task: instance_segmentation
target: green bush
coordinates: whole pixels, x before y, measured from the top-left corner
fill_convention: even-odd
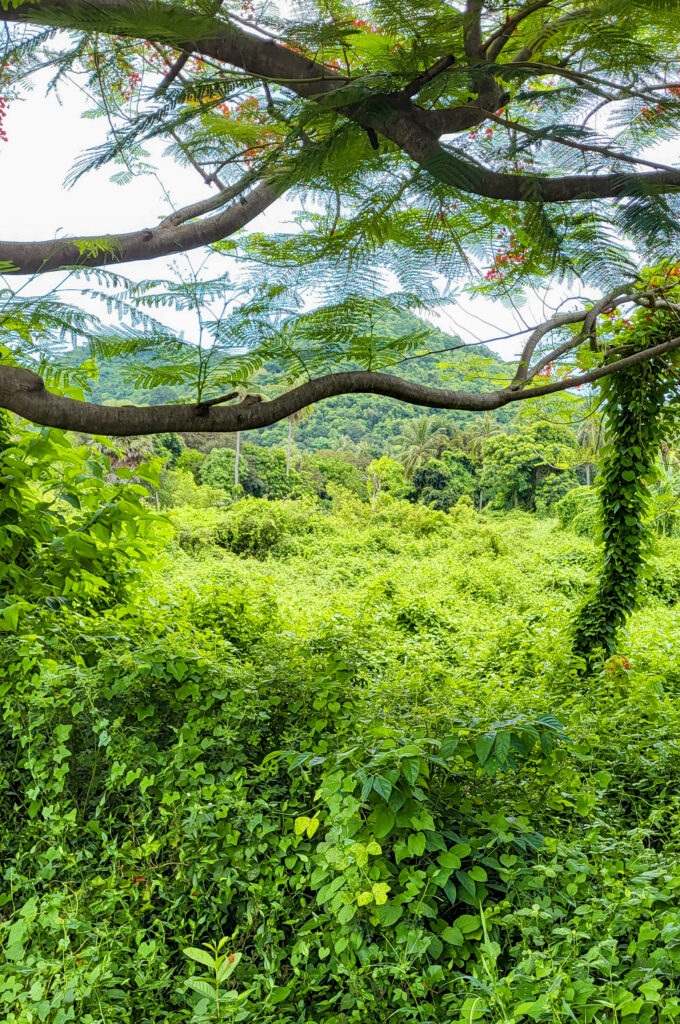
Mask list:
[[[593,536],[597,527],[598,500],[596,491],[591,487],[577,487],[572,489],[553,505],[553,511],[563,529],[569,529],[582,536]]]
[[[11,628],[26,608],[35,603],[57,610],[61,607],[109,606],[124,598],[128,586],[133,582],[145,557],[168,533],[167,523],[144,507],[150,492],[140,481],[156,485],[158,466],[141,464],[134,472],[122,466],[112,472],[109,457],[84,446],[74,447],[62,432],[45,429],[19,432],[13,442],[0,447],[0,628]]]
[[[188,469],[179,468],[163,474],[158,492],[160,502],[164,507],[177,508],[189,507],[198,508],[211,508],[218,505],[224,505],[229,498],[223,489],[203,484],[197,484],[193,473]]]
[[[285,539],[291,536],[308,534],[315,531],[320,525],[319,513],[314,502],[269,501],[264,502],[251,498],[247,498],[234,504],[224,516],[215,534],[215,542],[240,555],[263,558],[276,549],[280,549]]]
[[[235,472],[236,456],[235,451],[229,448],[215,448],[205,456],[199,471],[201,483],[210,487],[231,493],[235,485]],[[246,477],[248,473],[248,465],[245,459],[241,458],[239,465],[240,476]]]

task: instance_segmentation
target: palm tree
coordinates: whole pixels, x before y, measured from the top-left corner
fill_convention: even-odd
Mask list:
[[[410,479],[418,468],[432,458],[437,456],[447,440],[447,435],[435,416],[422,415],[418,418],[407,422],[402,429],[402,433],[396,438],[397,442],[401,442],[405,447],[398,457],[399,461],[404,465],[406,477]]]
[[[584,466],[586,477],[586,485],[590,487],[592,466],[596,459],[598,453],[605,441],[605,425],[604,418],[599,408],[599,400],[593,397],[585,401],[585,414],[577,428],[577,440],[579,447],[576,464]]]
[[[484,442],[491,437],[496,436],[504,432],[498,422],[494,414],[490,412],[486,412],[476,418],[463,434],[462,441],[462,447],[480,459],[482,453]]]

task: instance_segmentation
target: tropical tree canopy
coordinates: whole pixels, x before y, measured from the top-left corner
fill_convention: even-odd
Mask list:
[[[675,262],[660,265],[678,241],[680,170],[661,161],[662,143],[678,136],[680,85],[677,69],[680,10],[672,0],[484,0],[350,4],[302,2],[279,9],[271,4],[162,3],[145,0],[47,0],[13,4],[4,1],[0,16],[6,28],[0,92],[10,106],[47,66],[54,84],[77,79],[110,129],[106,143],[82,156],[72,177],[112,164],[121,178],[150,170],[145,145],[161,139],[169,158],[194,168],[208,196],[126,234],[0,242],[0,266],[6,276],[96,268],[130,327],[114,337],[76,307],[22,299],[10,284],[3,293],[0,405],[42,424],[116,435],[181,430],[246,430],[268,425],[328,396],[351,392],[383,394],[424,406],[484,411],[593,380],[674,349]],[[536,326],[509,381],[494,391],[473,394],[417,385],[387,370],[420,348],[418,333],[398,340],[382,326],[394,309],[431,309],[463,278],[476,289],[504,296],[547,278],[586,282],[595,297]],[[70,331],[90,338],[95,356],[122,350],[155,353],[157,378],[192,385],[184,405],[102,409],[49,391],[54,368],[34,359]],[[209,281],[131,285],[111,267],[206,246],[237,259],[238,273]],[[150,317],[149,307],[162,302],[201,304],[219,297],[223,308],[208,319],[208,351],[190,352]],[[282,394],[270,401],[226,405],[260,364],[276,359]],[[299,209],[298,223],[289,234],[238,233],[285,196]],[[650,324],[630,345],[608,347],[597,330],[602,319],[633,308],[631,325]],[[656,273],[639,277],[641,264],[655,265]],[[302,373],[306,383],[285,392]]]

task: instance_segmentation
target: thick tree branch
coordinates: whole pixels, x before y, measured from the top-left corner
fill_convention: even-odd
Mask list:
[[[630,304],[644,306],[651,300],[662,298],[664,291],[677,286],[673,283],[667,286],[635,292],[632,285],[624,285],[607,294],[590,308],[564,313],[559,313],[534,329],[525,344],[519,359],[516,373],[510,385],[510,389],[521,389],[550,363],[556,362],[559,358],[577,347],[595,332],[597,319],[602,313]],[[531,366],[531,361],[541,340],[550,333],[562,327],[582,323],[583,327],[579,334],[572,337],[546,354]]]
[[[233,406],[213,405],[103,406],[59,396],[46,389],[41,377],[26,368],[0,367],[0,406],[36,424],[86,433],[119,436],[191,431],[230,432],[254,430],[274,424],[319,401],[345,394],[368,394],[381,395],[421,407],[479,412],[495,410],[513,402],[556,393],[596,381],[608,375],[680,348],[680,336],[655,346],[629,355],[593,370],[544,385],[521,389],[508,387],[491,392],[473,393],[425,386],[388,374],[361,370],[341,372],[314,379],[272,400],[250,405],[244,403]]]
[[[333,91],[347,82],[347,78],[285,46],[245,31],[225,19],[157,0],[39,0],[0,10],[0,21],[46,25],[61,28],[143,39],[169,45],[178,50],[202,55],[239,68],[255,76],[284,84],[303,97],[317,96]]]
[[[184,223],[187,219],[224,202],[223,193],[173,213],[159,225],[124,234],[95,237],[73,237],[31,242],[0,241],[0,267],[2,273],[34,274],[65,268],[110,265],[131,261],[152,259],[208,245],[234,234],[271,205],[280,194],[272,185],[261,184],[216,216]]]

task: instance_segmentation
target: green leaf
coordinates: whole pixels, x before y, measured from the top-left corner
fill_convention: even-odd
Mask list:
[[[510,749],[511,739],[511,735],[509,731],[505,730],[496,734],[495,740],[493,746],[493,755],[502,765],[506,762]]]
[[[376,883],[372,885],[372,891],[375,902],[378,906],[383,905],[387,902],[387,895],[391,888],[390,886],[385,883]]]
[[[383,804],[378,804],[372,813],[371,818],[373,831],[377,839],[384,839],[392,830],[395,823],[395,817],[391,810]]]
[[[342,907],[338,913],[338,920],[340,924],[346,924],[353,919],[356,913],[356,904],[352,903]]]
[[[184,955],[190,959],[207,967],[213,969],[215,965],[215,961],[212,955],[207,951],[203,949],[195,947],[188,947],[183,950]]]
[[[242,952],[236,952],[224,957],[219,967],[217,973],[217,980],[220,984],[229,977],[237,967],[242,958]]]
[[[277,1004],[284,1001],[290,993],[292,988],[289,984],[284,986],[277,986],[272,991],[267,994],[266,1001],[269,1004]]]
[[[440,752],[442,759],[448,759],[454,753],[458,746],[459,742],[459,738],[456,736],[448,736],[441,741]]]
[[[448,926],[441,934],[441,939],[448,944],[455,946],[462,946],[464,943],[464,938],[462,930],[457,926]]]
[[[389,781],[381,776],[378,776],[373,779],[373,788],[384,800],[388,800],[392,790],[392,786]]]
[[[457,928],[465,935],[471,934],[477,931],[481,931],[481,921],[478,915],[472,915],[464,914],[458,916],[455,920],[455,927]]]
[[[408,849],[411,855],[420,857],[424,854],[426,846],[426,838],[424,833],[410,833],[407,840]]]
[[[380,924],[386,927],[393,925],[402,917],[404,911],[404,907],[392,901],[387,901],[378,907],[377,913]]]
[[[0,631],[9,632],[17,632],[19,624],[19,617],[21,606],[18,602],[7,606],[0,608]]]
[[[480,765],[484,765],[488,759],[495,741],[495,734],[491,733],[487,733],[477,739],[475,745],[475,752]]]
[[[186,985],[205,997],[213,1001],[217,1001],[217,993],[213,986],[203,979],[197,978],[190,978],[186,980]]]

